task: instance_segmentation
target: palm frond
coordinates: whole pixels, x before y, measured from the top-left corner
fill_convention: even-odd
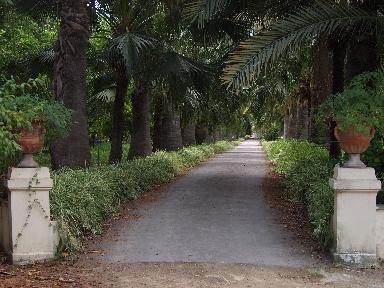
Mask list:
[[[14,1],[12,0],[0,0],[0,6],[1,4],[6,5],[12,5]]]
[[[189,21],[193,22],[197,21],[198,27],[203,28],[207,22],[213,19],[215,15],[224,9],[228,4],[231,0],[193,0],[186,3],[184,9],[184,18]]]
[[[15,67],[19,67],[28,78],[36,78],[40,74],[53,75],[54,53],[53,47],[48,49],[42,50],[23,59],[13,64]]]
[[[112,60],[123,61],[125,65],[127,72],[129,72],[133,70],[139,59],[140,53],[144,52],[144,51],[154,47],[157,42],[156,39],[149,36],[138,33],[132,32],[127,32],[122,35],[113,39],[111,44],[110,49]],[[116,57],[119,59],[114,59]]]
[[[378,16],[357,8],[344,4],[337,4],[332,1],[327,1],[323,0],[310,7],[300,9],[295,13],[289,15],[283,19],[273,23],[266,29],[260,32],[246,41],[241,43],[235,51],[231,53],[227,61],[222,79],[228,87],[237,89],[252,82],[254,78],[276,61],[280,59],[290,51],[299,49],[302,44],[312,40],[320,34],[329,35],[348,31],[354,33],[375,29],[377,26]]]
[[[30,16],[37,19],[41,19],[49,15],[50,16],[54,16],[56,13],[57,2],[54,0],[10,0],[13,2],[13,6],[18,12],[29,15]]]
[[[103,90],[90,97],[88,101],[91,105],[98,102],[109,103],[113,103],[115,98],[116,93],[116,89],[115,87],[111,87]]]
[[[204,75],[209,75],[211,71],[209,67],[205,65],[183,55],[171,50],[167,50],[163,57],[163,60],[158,70],[160,75],[160,78],[173,79],[173,81],[182,82],[188,83],[188,85],[193,85],[195,78]]]

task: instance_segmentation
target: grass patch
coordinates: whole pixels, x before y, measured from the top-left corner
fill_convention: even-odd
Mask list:
[[[300,201],[306,205],[312,229],[312,234],[321,242],[323,246],[327,247],[332,243],[331,224],[331,217],[333,213],[333,192],[328,183],[329,179],[332,175],[335,163],[332,162],[326,149],[318,145],[306,141],[294,140],[277,140],[279,141],[262,142],[264,149],[273,165],[273,170],[278,173],[284,176],[285,184],[288,189],[290,198],[295,201]]]
[[[233,147],[237,142],[220,141],[216,143],[189,147],[176,152],[157,152],[147,157],[121,163],[116,165],[105,165],[98,167],[92,167],[88,169],[75,170],[65,169],[54,173],[54,187],[51,193],[51,210],[54,220],[58,221],[58,225],[61,241],[61,251],[73,252],[81,248],[82,240],[86,235],[102,233],[102,222],[118,210],[122,201],[136,198],[142,193],[149,190],[162,183],[166,182],[190,168],[208,159],[217,153],[223,152]]]

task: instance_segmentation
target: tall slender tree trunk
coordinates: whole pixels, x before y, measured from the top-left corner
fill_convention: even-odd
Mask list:
[[[195,135],[196,139],[196,143],[199,145],[203,144],[207,139],[208,135],[208,128],[206,126],[202,125],[197,125],[196,128]]]
[[[297,114],[296,129],[296,133],[295,138],[298,139],[308,139],[309,121],[309,110],[308,101],[309,100],[305,99],[299,103],[297,107]]]
[[[165,101],[162,99],[158,99],[155,110],[154,141],[154,146],[156,150],[175,151],[183,147],[181,127],[181,119],[180,115],[174,108],[171,100]]]
[[[332,40],[333,64],[333,74],[332,93],[335,94],[342,92],[344,88],[345,61],[346,53],[346,47],[344,39]],[[334,131],[337,125],[337,124],[332,118],[330,121],[329,137],[330,141],[330,156],[335,159],[339,159],[341,156],[341,149],[339,144],[335,136]]]
[[[289,122],[290,118],[288,109],[287,108],[284,115],[283,132],[283,139],[289,139]]]
[[[183,146],[182,142],[181,127],[181,119],[180,115],[174,108],[171,102],[168,102],[164,109],[164,114],[162,130],[163,149],[167,151],[175,151],[181,149]]]
[[[144,157],[150,155],[152,152],[152,148],[150,130],[150,111],[151,91],[150,82],[143,80],[138,80],[136,86],[137,84],[135,91],[132,96],[132,111],[133,115],[132,124],[132,132],[130,149],[129,154],[129,160],[137,157]]]
[[[182,134],[183,144],[184,146],[188,146],[195,145],[196,143],[196,135],[195,131],[196,129],[196,125],[193,123],[189,123],[183,128],[182,129]]]
[[[296,109],[288,108],[287,107],[284,119],[284,139],[292,139],[296,138],[297,130],[297,111]]]
[[[356,76],[364,72],[374,71],[379,67],[380,63],[380,59],[378,47],[377,39],[374,35],[366,34],[356,36],[351,39],[348,44],[347,51],[345,82],[348,83]]]
[[[309,104],[311,96],[310,89],[310,83],[308,79],[302,79],[300,86],[299,92],[300,96],[300,101],[298,102],[296,115],[297,119],[296,124],[296,131],[295,138],[300,139],[308,139],[309,135],[310,110],[310,104]]]
[[[111,144],[111,148],[109,158],[109,163],[116,163],[121,161],[123,153],[123,149],[124,125],[124,107],[129,81],[124,67],[120,65],[117,69],[116,93],[115,98],[113,105],[112,116]]]
[[[323,35],[317,41],[313,51],[313,64],[311,82],[310,112],[309,135],[309,139],[313,142],[321,144],[329,142],[329,135],[327,134],[323,135],[320,130],[315,120],[317,109],[332,93],[332,57],[330,45],[327,37]]]
[[[53,87],[56,100],[63,102],[65,106],[73,111],[72,127],[69,134],[66,138],[54,141],[51,147],[52,166],[56,169],[65,166],[75,168],[88,166],[91,160],[87,118],[86,111],[86,55],[89,39],[89,18],[87,10],[87,0],[58,0],[58,9],[61,23],[58,40],[55,46],[54,83]]]
[[[164,117],[163,112],[163,106],[162,99],[156,99],[154,115],[154,123],[153,144],[153,150],[155,151],[162,150],[163,148],[163,121]]]
[[[211,144],[209,143],[214,143],[214,137],[212,133],[208,133],[208,135],[205,141],[205,142]],[[237,138],[238,138],[241,136],[239,135]]]

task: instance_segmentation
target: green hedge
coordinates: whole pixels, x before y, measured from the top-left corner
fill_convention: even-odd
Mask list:
[[[142,193],[160,184],[169,180],[187,169],[196,165],[216,154],[232,148],[236,142],[221,141],[216,143],[185,148],[177,152],[157,152],[148,157],[124,162],[117,165],[106,165],[98,168],[94,167],[86,170],[62,170],[54,173],[54,187],[51,194],[51,209],[54,220],[57,220],[61,241],[61,250],[74,251],[79,249],[85,235],[101,233],[102,222],[118,209],[121,202],[127,199],[135,199]]]
[[[333,213],[333,192],[328,183],[333,171],[334,163],[330,160],[328,151],[324,148],[320,146],[306,141],[292,140],[278,140],[280,141],[263,142],[263,146],[266,152],[268,157],[274,165],[274,171],[285,176],[285,182],[292,200],[300,201],[306,205],[308,212],[313,234],[324,246],[330,245],[332,240],[331,233],[331,216]]]

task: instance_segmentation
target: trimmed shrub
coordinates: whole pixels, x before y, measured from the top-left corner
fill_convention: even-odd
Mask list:
[[[119,209],[121,202],[130,199],[135,199],[142,193],[149,190],[162,183],[168,181],[177,175],[211,157],[216,153],[222,152],[233,147],[235,142],[220,141],[216,143],[189,147],[176,152],[157,152],[147,157],[125,162],[115,165],[107,165],[99,167],[93,167],[89,169],[75,170],[65,169],[54,173],[54,187],[51,193],[51,210],[53,219],[57,220],[61,243],[61,250],[71,252],[80,249],[83,238],[87,235],[102,233],[102,222]]]
[[[313,235],[325,246],[329,246],[332,240],[331,233],[331,217],[333,213],[333,192],[328,183],[329,179],[332,175],[333,168],[335,163],[330,160],[328,151],[324,148],[320,146],[306,141],[295,140],[281,141],[263,142],[263,146],[266,152],[268,157],[274,165],[273,170],[285,177],[285,184],[290,194],[289,196],[292,200],[301,202],[306,205],[312,228]]]

